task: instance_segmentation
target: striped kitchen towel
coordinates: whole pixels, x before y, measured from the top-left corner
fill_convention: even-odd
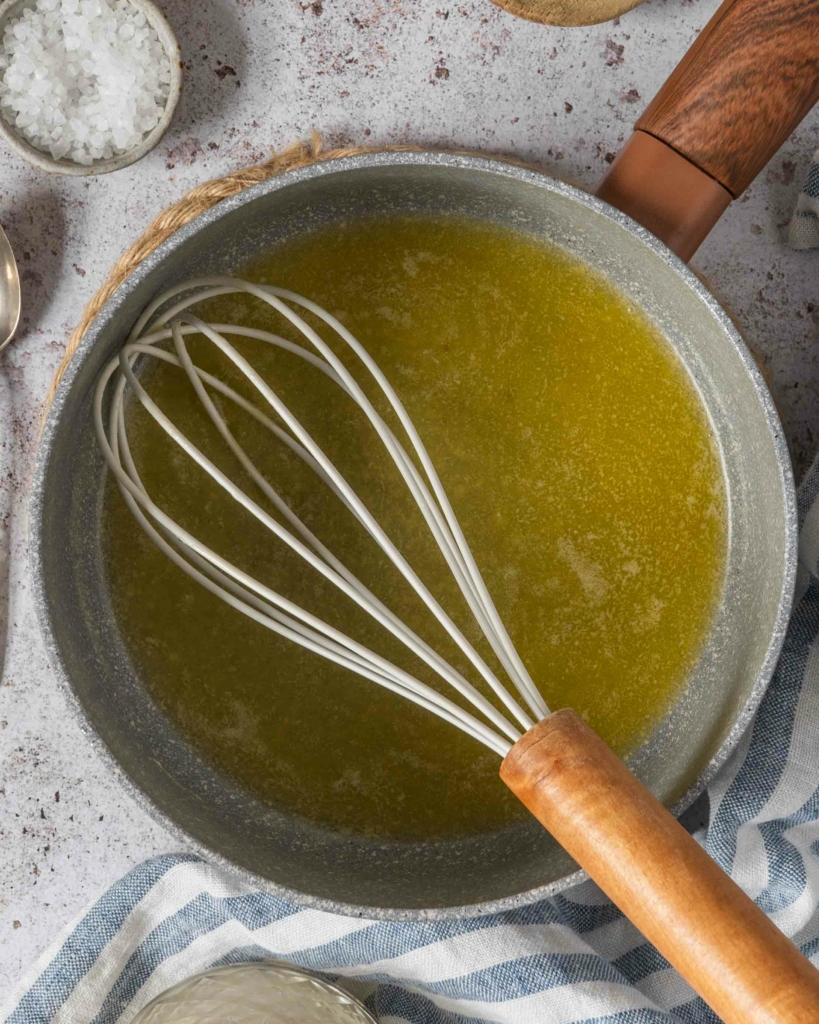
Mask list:
[[[796,208],[790,223],[788,241],[791,248],[798,250],[819,248],[819,149],[813,157],[803,189],[798,199]]]
[[[9,1024],[126,1024],[149,1000],[173,984],[210,966],[272,957],[314,969],[350,988],[384,1024],[478,1024],[483,1021],[536,1024],[714,1024],[716,1017],[590,881],[554,898],[502,914],[449,922],[397,923],[347,918],[300,907],[241,885],[235,878],[191,855],[170,855],[146,861],[107,891],[62,934],[10,997],[5,1018]],[[710,823],[700,837],[713,856],[815,963],[819,966],[819,461],[800,488],[800,564],[797,601],[778,670],[751,727],[710,791]]]

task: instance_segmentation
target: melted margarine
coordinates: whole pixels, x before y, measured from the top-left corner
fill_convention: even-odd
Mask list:
[[[669,707],[698,656],[721,586],[726,542],[725,501],[719,464],[708,424],[693,387],[659,333],[602,280],[557,251],[522,235],[456,220],[407,219],[334,226],[292,241],[242,271],[242,276],[300,291],[338,315],[360,339],[397,389],[432,456],[491,592],[524,661],[552,708],[572,706],[621,754],[633,749]],[[104,507],[104,543],[114,607],[131,656],[156,697],[188,739],[211,761],[273,805],[332,827],[402,839],[463,835],[500,827],[526,814],[497,778],[498,757],[423,710],[270,634],[200,589],[152,547],[111,486]],[[140,472],[157,501],[194,533],[255,576],[435,685],[425,668],[226,497],[136,409],[131,412],[131,437]],[[334,386],[293,356],[238,338],[237,345],[276,388],[348,478],[430,588],[473,640],[478,635],[438,553],[370,429]],[[321,539],[395,611],[474,679],[410,590],[353,520],[296,461],[241,413],[228,418],[248,452]],[[179,371],[161,365],[145,378],[161,407],[236,480],[242,474],[197,407]],[[207,319],[265,327],[295,339],[279,317],[251,298],[232,296],[210,302]],[[195,360],[251,394],[203,338],[190,343]]]

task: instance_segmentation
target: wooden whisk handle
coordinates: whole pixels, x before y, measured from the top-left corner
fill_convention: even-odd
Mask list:
[[[517,742],[501,765],[501,778],[575,860],[727,1024],[819,1024],[819,972],[707,854],[584,721],[571,710],[561,710],[535,726]]]

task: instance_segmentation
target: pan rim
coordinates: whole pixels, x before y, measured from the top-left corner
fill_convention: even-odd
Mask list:
[[[764,414],[779,475],[785,524],[783,577],[777,612],[768,647],[750,694],[721,745],[695,781],[669,809],[678,817],[701,795],[731,755],[750,724],[773,676],[790,618],[796,580],[798,535],[796,494],[787,443],[773,399],[754,358],[728,314],[696,274],[647,229],[590,193],[566,182],[499,158],[420,150],[375,152],[340,158],[291,170],[248,188],[196,217],[166,240],[128,276],[129,289],[139,284],[154,268],[199,231],[256,198],[313,178],[384,166],[435,166],[476,171],[514,178],[578,202],[615,223],[644,244],[686,283],[717,323],[750,377]],[[54,438],[74,379],[124,295],[119,288],[93,321],[66,369],[44,422],[34,468],[29,503],[30,570],[35,608],[48,659],[71,715],[104,765],[140,808],[188,849],[236,876],[242,882],[302,906],[351,917],[398,921],[446,920],[484,916],[526,906],[555,895],[589,879],[586,873],[580,870],[542,886],[497,899],[453,907],[412,908],[364,906],[311,895],[279,884],[235,863],[193,837],[171,819],[131,779],[91,723],[67,671],[52,626],[42,565],[44,491]]]

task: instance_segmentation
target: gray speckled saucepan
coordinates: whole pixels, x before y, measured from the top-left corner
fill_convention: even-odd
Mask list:
[[[189,277],[227,273],[286,239],[321,225],[375,215],[454,215],[514,229],[557,245],[606,277],[653,321],[684,366],[701,399],[715,436],[729,500],[730,534],[725,583],[709,638],[686,685],[667,715],[628,765],[677,814],[687,808],[728,757],[756,709],[772,674],[789,615],[796,563],[796,515],[790,463],[776,411],[759,371],[731,321],[698,278],[652,234],[598,199],[559,181],[510,164],[468,156],[407,152],[361,155],[295,170],[242,192],[201,216],[171,237],[130,276],[96,318],[63,379],[45,427],[35,475],[31,508],[33,583],[42,628],[55,671],[65,687],[75,714],[103,758],[138,802],[193,848],[259,887],[305,904],[348,914],[407,920],[472,915],[518,906],[559,891],[584,877],[534,819],[496,832],[449,841],[393,843],[340,834],[285,814],[258,800],[215,769],[181,736],[155,703],[130,661],[110,606],[100,543],[100,518],[106,473],[92,426],[92,396],[98,373],[122,343],[140,311],[157,292]]]

